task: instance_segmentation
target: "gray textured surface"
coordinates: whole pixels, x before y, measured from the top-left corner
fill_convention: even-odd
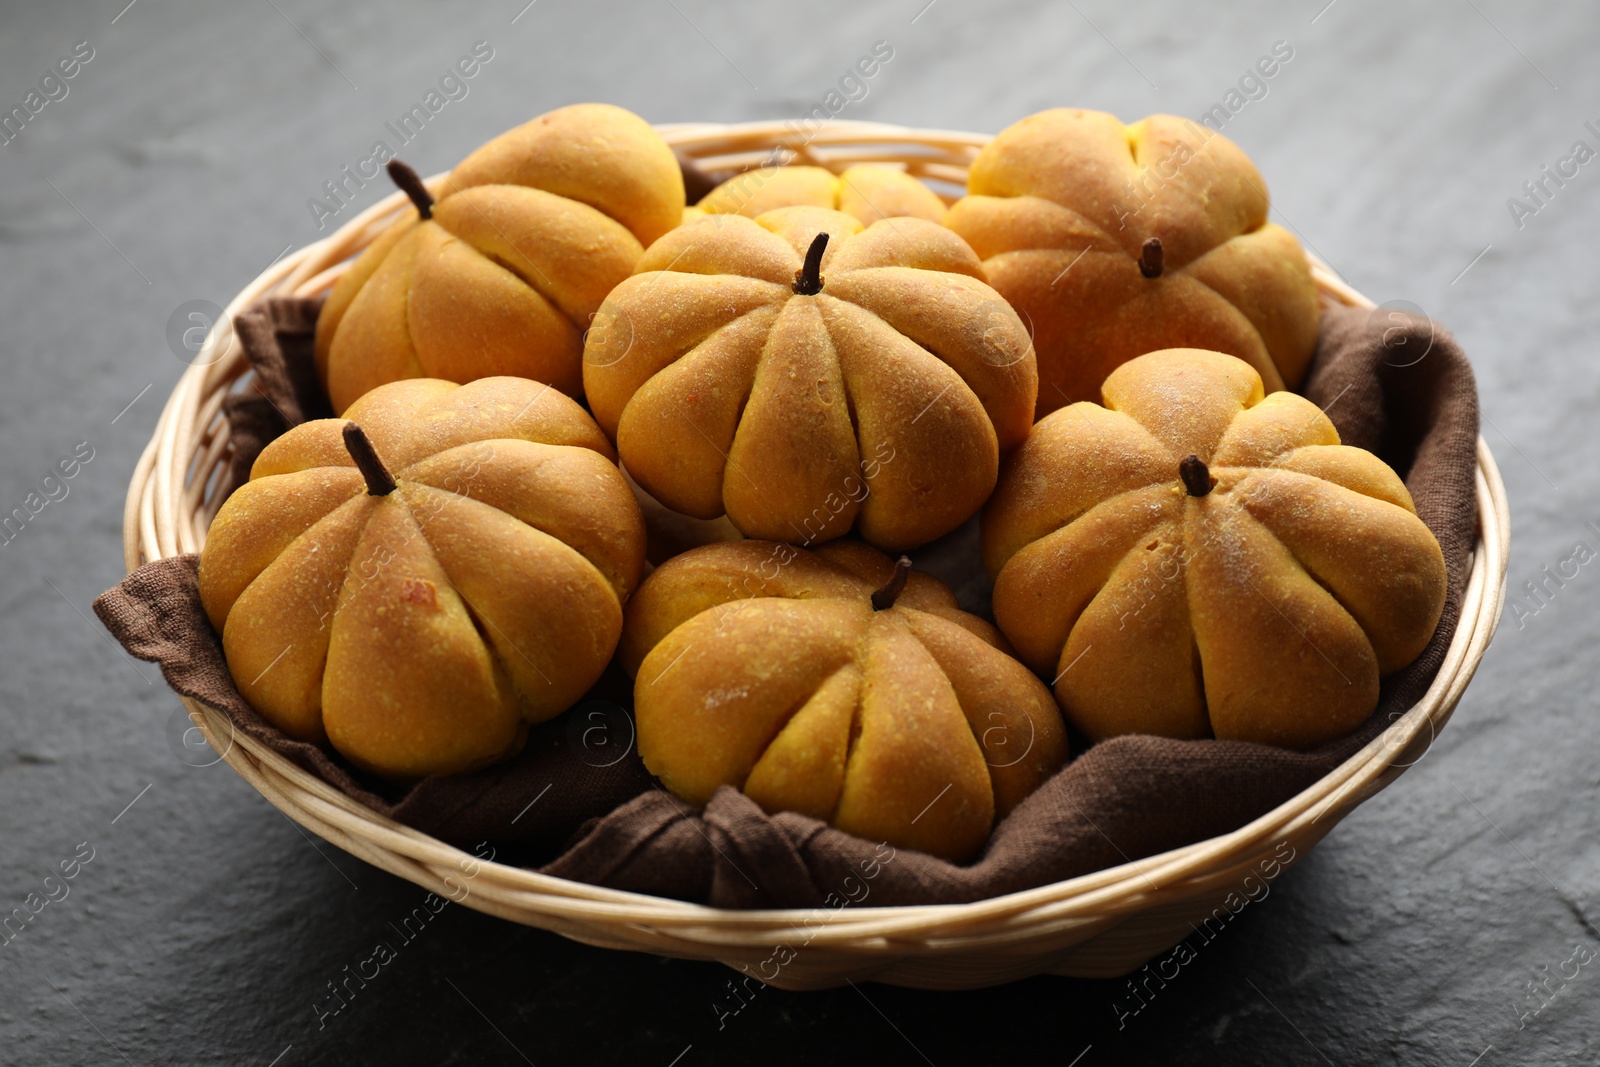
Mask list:
[[[1592,5],[1476,0],[1425,5],[1346,0],[1201,9],[1182,4],[924,2],[713,5],[703,0],[602,3],[524,2],[337,5],[281,0],[232,5],[106,0],[0,8],[0,107],[15,107],[50,65],[87,39],[95,57],[0,156],[0,353],[0,512],[22,503],[56,462],[87,441],[95,457],[0,555],[0,912],[19,906],[84,841],[95,850],[69,888],[0,952],[0,1061],[7,1063],[431,1063],[1000,1062],[1043,1044],[1060,1063],[1594,1064],[1600,1057],[1600,958],[1562,977],[1600,938],[1600,742],[1594,729],[1600,563],[1585,566],[1532,617],[1508,619],[1449,728],[1423,762],[1348,820],[1119,1029],[1123,985],[1042,978],[976,994],[928,994],[876,986],[803,996],[767,989],[720,1029],[713,1008],[728,971],[596,950],[451,907],[321,1030],[312,1006],[423,893],[303,835],[225,766],[186,767],[167,740],[176,702],[149,666],[128,660],[87,617],[90,599],[120,577],[119,518],[126,479],[182,366],[164,340],[169,313],[192,298],[222,303],[285,249],[319,236],[305,202],[480,39],[495,56],[404,152],[424,172],[441,169],[501,129],[564,102],[608,99],[657,120],[781,118],[808,109],[874,40],[888,39],[896,54],[846,116],[991,132],[1046,105],[1199,115],[1280,39],[1295,56],[1225,128],[1258,160],[1284,221],[1375,300],[1409,299],[1450,326],[1477,363],[1489,441],[1502,461],[1514,508],[1513,591],[1583,542],[1600,550],[1600,478],[1594,458],[1600,162],[1588,164],[1519,230],[1505,202],[1581,139],[1600,149],[1600,16]]]

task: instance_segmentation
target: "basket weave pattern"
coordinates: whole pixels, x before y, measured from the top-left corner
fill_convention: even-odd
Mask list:
[[[1233,833],[1066,881],[965,905],[870,907],[870,879],[854,903],[840,891],[836,908],[733,911],[601,888],[486,861],[379,815],[231,727],[222,714],[184,698],[189,716],[233,768],[295,822],[369,863],[451,899],[459,897],[463,870],[475,870],[464,905],[591,944],[685,958],[720,960],[785,989],[821,988],[866,979],[925,988],[973,988],[1042,973],[1104,978],[1126,973],[1183,939],[1251,874],[1290,854],[1302,855],[1348,813],[1418,760],[1447,721],[1492,637],[1503,603],[1509,541],[1508,503],[1494,459],[1480,437],[1476,481],[1480,525],[1458,627],[1436,679],[1422,699],[1378,738],[1307,790]],[[133,475],[124,515],[124,559],[130,571],[148,560],[199,551],[221,501],[217,490],[232,454],[221,403],[250,370],[232,333],[219,337],[213,361],[189,368],[172,393]],[[665,140],[709,169],[754,167],[785,146],[794,160],[841,169],[856,161],[901,163],[919,177],[959,187],[985,135],[857,123],[825,125],[798,144],[795,132],[775,122],[734,125],[661,126]],[[263,295],[310,296],[325,292],[358,253],[410,204],[397,191],[325,239],[283,258],[232,300],[220,325]],[[1313,274],[1325,303],[1373,306],[1313,258]]]

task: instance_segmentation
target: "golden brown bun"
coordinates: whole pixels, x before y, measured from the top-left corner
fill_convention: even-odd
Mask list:
[[[903,550],[951,531],[977,510],[993,488],[1000,454],[1020,444],[1031,424],[1037,377],[1026,331],[1009,306],[982,281],[983,269],[965,243],[944,227],[918,219],[887,219],[868,227],[837,211],[800,207],[775,210],[753,220],[731,215],[710,216],[669,233],[646,252],[636,273],[608,296],[585,343],[584,386],[592,410],[640,486],[671,510],[706,520],[725,514],[745,535],[816,544],[856,530],[877,547]],[[820,232],[830,236],[821,263],[822,291],[808,296],[794,291],[805,254]]]
[[[518,749],[526,726],[558,715],[595,683],[613,653],[621,629],[622,604],[640,579],[646,543],[641,515],[603,435],[577,403],[544,384],[500,376],[463,385],[416,378],[377,388],[348,409],[347,418],[305,422],[269,444],[255,463],[250,481],[229,497],[210,528],[198,570],[201,596],[242,696],[270,722],[294,739],[329,742],[353,764],[385,777],[405,780],[466,770],[504,757]],[[398,487],[386,495],[372,496],[343,439],[350,422],[361,426]]]
[[[1009,462],[981,523],[986,567],[995,578],[995,617],[1022,660],[1051,680],[1067,718],[1093,739],[1138,732],[1188,739],[1209,736],[1304,748],[1338,737],[1361,723],[1377,704],[1380,677],[1409,664],[1429,642],[1443,610],[1446,578],[1442,553],[1398,476],[1371,452],[1340,444],[1336,429],[1314,403],[1287,391],[1264,396],[1260,378],[1247,363],[1218,353],[1179,349],[1146,354],[1119,367],[1104,383],[1105,406],[1080,402],[1044,418]],[[1179,464],[1192,454],[1206,465],[1215,488],[1197,497],[1187,488]]]
[[[855,164],[837,175],[820,166],[766,166],[742,173],[720,184],[696,205],[702,214],[738,214],[751,219],[777,208],[802,206],[819,207],[842,211],[867,226],[883,218],[914,217],[937,223],[943,219],[946,207],[938,195],[914,177],[898,168],[881,164]]]
[[[334,287],[319,317],[315,349],[319,375],[337,413],[375,386],[406,378],[430,377],[463,382],[486,376],[515,375],[549,383],[574,397],[580,391],[582,335],[607,292],[630,273],[644,248],[682,221],[684,197],[681,172],[671,150],[643,119],[612,105],[584,104],[558,109],[503,134],[471,153],[436,189],[431,221],[409,211],[365,251]]]
[[[1266,186],[1248,157],[1227,138],[1181,118],[1158,114],[1128,126],[1102,112],[1059,109],[1038,113],[1007,128],[979,152],[970,170],[967,196],[953,205],[945,219],[982,257],[990,282],[1031,325],[1039,363],[1038,416],[1072,402],[1097,400],[1101,381],[1120,364],[1147,351],[1186,346],[1224,352],[1246,360],[1263,378],[1268,392],[1299,386],[1317,341],[1319,308],[1307,258],[1291,233],[1269,222]],[[1159,238],[1163,263],[1160,275],[1147,278],[1139,266],[1144,242]]]
[[[1003,817],[1066,761],[1065,730],[1047,688],[1014,658],[994,627],[960,610],[951,592],[934,578],[912,571],[893,606],[875,611],[871,598],[896,572],[888,557],[856,541],[836,541],[812,553],[770,541],[743,541],[703,546],[667,562],[646,579],[628,608],[620,659],[634,676],[639,754],[667,788],[691,803],[703,806],[721,784],[738,787],[769,812],[798,811],[860,836],[964,862],[980,851],[996,817]]]

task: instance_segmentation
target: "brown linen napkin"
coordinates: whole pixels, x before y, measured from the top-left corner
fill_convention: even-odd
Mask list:
[[[1377,452],[1404,477],[1421,517],[1440,540],[1449,573],[1448,601],[1433,641],[1414,664],[1384,681],[1378,708],[1361,730],[1305,754],[1239,742],[1175,741],[1145,736],[1118,737],[1082,752],[999,824],[980,858],[966,866],[860,839],[791,812],[769,816],[735,789],[722,788],[703,811],[693,809],[652,781],[633,748],[628,682],[614,670],[574,710],[533,730],[520,757],[488,769],[398,788],[367,780],[332,753],[285,738],[243,702],[228,674],[218,639],[199,604],[195,556],[147,563],[95,602],[97,614],[130,654],[158,662],[172,688],[225,714],[231,723],[365,805],[442,839],[466,845],[485,839],[529,846],[525,859],[543,859],[565,842],[567,847],[540,870],[577,881],[734,908],[959,903],[1043,885],[1229,832],[1266,812],[1325,775],[1412,706],[1435,677],[1456,627],[1476,525],[1474,474],[1479,412],[1472,370],[1457,344],[1433,322],[1411,319],[1398,325],[1382,312],[1338,308],[1327,311],[1305,395],[1326,409],[1345,442]],[[273,298],[241,315],[239,331],[263,396],[230,403],[235,471],[244,476],[264,443],[292,423],[327,411],[310,365],[316,302]],[[969,526],[913,556],[955,587],[968,609],[986,604],[988,589]]]
[[[229,422],[232,456],[223,492],[224,498],[248,479],[253,460],[270,441],[303,421],[331,417],[333,411],[316,375],[314,353],[315,322],[323,302],[321,297],[306,300],[272,299],[257,302],[235,316],[232,326],[256,373],[248,391],[227,394],[222,407]]]

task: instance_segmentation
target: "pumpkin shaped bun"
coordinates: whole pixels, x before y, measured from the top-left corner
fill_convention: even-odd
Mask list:
[[[654,244],[601,308],[585,344],[584,387],[594,417],[615,442],[628,473],[665,507],[702,520],[724,515],[746,536],[813,544],[856,530],[879,548],[902,550],[946,534],[976,512],[993,488],[1000,454],[1021,443],[1031,423],[1037,379],[1028,334],[1013,311],[983,280],[983,270],[972,250],[950,230],[918,218],[884,219],[866,228],[849,215],[815,207],[777,209],[754,219],[716,215],[682,226]]]
[[[914,217],[941,223],[947,206],[929,187],[902,169],[881,164],[863,163],[850,166],[837,175],[820,166],[765,166],[738,174],[717,186],[695,205],[704,214],[737,214],[752,218],[778,208],[796,206],[822,207],[842,211],[866,225],[888,217]]]
[[[400,781],[467,770],[509,755],[519,749],[527,726],[564,711],[598,679],[614,651],[622,625],[622,603],[640,579],[644,553],[643,521],[605,438],[578,404],[546,385],[500,376],[463,385],[417,378],[377,388],[347,409],[347,418],[305,422],[267,445],[253,466],[251,480],[230,496],[211,526],[198,568],[201,598],[242,696],[271,723],[296,740],[326,741],[358,767]]]
[[[1039,417],[1070,402],[1097,400],[1101,383],[1118,365],[1142,353],[1173,347],[1195,347],[1232,354],[1251,364],[1269,392],[1300,385],[1318,338],[1319,307],[1308,261],[1295,236],[1269,221],[1266,185],[1245,153],[1222,135],[1174,116],[1155,115],[1129,126],[1102,112],[1060,109],[1034,114],[1003,131],[979,152],[970,169],[967,196],[953,205],[945,221],[979,253],[991,283],[1031,324],[1039,362]]]
[[[673,153],[652,128],[636,115],[611,105],[581,104],[555,110],[495,138],[472,153],[431,193],[408,167],[391,160],[390,173],[417,205],[369,246],[335,285],[317,320],[317,372],[337,414],[375,386],[406,378],[431,377],[463,382],[486,376],[513,375],[550,383],[572,396],[580,392],[582,335],[607,292],[630,274],[645,247],[682,221],[683,176]]]
[[[772,542],[743,541],[704,546],[671,560],[652,573],[629,606],[620,658],[634,676],[639,755],[669,790],[702,806],[722,784],[739,788],[766,810],[803,812],[847,832],[959,861],[973,857],[988,837],[992,826],[1063,764],[1067,754],[1065,731],[1047,688],[1005,651],[1005,641],[991,625],[962,611],[945,585],[856,541],[836,541],[811,552]]]
[[[1257,372],[1233,356],[1195,350],[1166,350],[1136,358],[1114,371],[1104,384],[1104,406],[1082,402],[1047,416],[1011,460],[983,517],[982,540],[997,622],[1025,662],[1051,680],[1066,717],[1094,740],[1124,733],[1245,740],[1303,749],[1337,737],[1358,726],[1377,706],[1380,678],[1409,664],[1431,639],[1444,605],[1446,576],[1441,550],[1396,472],[1371,453],[1345,445],[1318,406],[1288,391],[1265,395]]]

